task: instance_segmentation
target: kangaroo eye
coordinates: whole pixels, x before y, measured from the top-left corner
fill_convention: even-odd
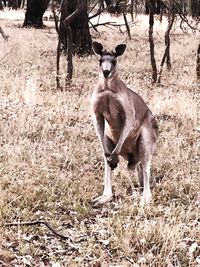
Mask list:
[[[102,64],[103,60],[101,58],[99,61],[100,66]]]

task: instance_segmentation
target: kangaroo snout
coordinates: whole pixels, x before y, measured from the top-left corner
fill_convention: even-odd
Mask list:
[[[110,71],[108,70],[104,70],[103,73],[104,77],[107,78],[108,78],[108,77],[110,73]]]

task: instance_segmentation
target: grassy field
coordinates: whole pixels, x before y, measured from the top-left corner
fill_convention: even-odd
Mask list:
[[[22,20],[8,19],[0,15],[0,23],[10,38],[6,43],[0,37],[0,194],[0,266],[63,266],[126,267],[130,266],[153,267],[193,267],[200,266],[200,115],[199,111],[200,95],[199,87],[195,80],[196,52],[200,35],[190,32],[184,33],[179,30],[180,22],[177,21],[172,31],[171,44],[172,72],[163,71],[162,85],[156,87],[151,84],[151,72],[148,39],[148,18],[139,15],[136,25],[131,29],[132,40],[127,40],[126,35],[106,28],[100,28],[101,34],[92,32],[93,40],[100,41],[109,49],[122,42],[126,42],[127,48],[125,54],[119,61],[121,78],[125,83],[142,96],[153,112],[158,117],[160,134],[159,140],[152,164],[152,174],[158,182],[153,192],[153,200],[150,206],[143,208],[139,205],[141,195],[136,174],[127,171],[126,162],[122,160],[113,175],[113,186],[115,195],[113,201],[97,209],[92,208],[91,199],[101,194],[103,189],[103,161],[100,145],[92,124],[89,98],[98,79],[98,65],[96,57],[74,58],[74,76],[71,86],[62,92],[55,90],[55,67],[57,36],[52,22],[46,22],[47,28],[43,30],[21,29]],[[163,39],[166,26],[165,20],[162,24],[155,22],[155,38],[156,58],[159,65],[164,50]],[[57,238],[45,225],[8,227],[5,223],[42,220],[49,222],[60,234],[70,237],[65,239]],[[62,58],[62,84],[66,74],[66,61]]]

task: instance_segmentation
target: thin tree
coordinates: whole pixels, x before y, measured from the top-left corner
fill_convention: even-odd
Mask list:
[[[67,0],[63,0],[61,4],[60,11],[60,21],[56,21],[55,11],[54,14],[54,18],[56,22],[56,27],[58,34],[57,57],[57,79],[56,77],[57,84],[57,88],[61,88],[60,85],[60,56],[62,51],[67,57],[67,73],[65,82],[65,86],[69,84],[72,78],[73,74],[73,54],[77,54],[80,56],[91,53],[92,52],[91,45],[91,38],[89,30],[88,22],[87,5],[87,0],[75,0],[71,1]]]
[[[3,10],[4,9],[3,6],[2,0],[0,0],[0,10]]]
[[[148,0],[147,3],[149,11],[149,38],[150,50],[150,54],[152,70],[152,82],[155,83],[156,83],[157,79],[157,69],[155,57],[154,44],[153,30],[154,22],[155,4],[155,0]]]
[[[197,80],[200,81],[200,43],[197,50],[196,68],[196,70]]]
[[[88,20],[89,20],[88,15],[88,1],[86,0],[63,0],[62,3],[61,7],[60,28],[60,35],[62,47],[62,49],[66,51],[67,53],[67,33],[66,22],[69,20],[65,19],[70,15],[70,19],[68,23],[72,31],[72,49],[73,53],[75,53],[81,56],[89,54],[91,54],[92,50],[91,43],[92,43],[89,29]]]
[[[168,18],[168,25],[165,34],[165,51],[163,57],[161,61],[160,68],[158,75],[157,82],[160,83],[161,81],[162,72],[165,61],[167,66],[168,71],[171,70],[171,66],[170,49],[170,33],[174,22],[175,16],[173,9],[169,11]]]

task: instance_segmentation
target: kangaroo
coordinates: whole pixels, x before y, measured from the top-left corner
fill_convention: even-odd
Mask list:
[[[133,170],[137,169],[140,185],[143,188],[142,205],[149,203],[152,197],[150,186],[150,165],[157,139],[158,125],[156,120],[142,98],[136,93],[127,87],[118,77],[117,64],[117,58],[123,54],[126,48],[125,44],[117,45],[113,51],[109,52],[103,48],[102,44],[94,41],[92,45],[94,51],[99,57],[99,80],[97,85],[92,94],[91,103],[93,114],[93,120],[101,145],[103,152],[105,168],[104,175],[104,188],[103,195],[93,200],[93,205],[98,206],[112,199],[112,192],[111,171],[117,167],[119,160],[119,156],[121,156],[128,161],[127,165],[129,170]]]

